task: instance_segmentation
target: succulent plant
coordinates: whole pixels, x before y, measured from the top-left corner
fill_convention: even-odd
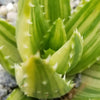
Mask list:
[[[100,74],[99,76],[100,72],[99,74],[100,70],[100,64],[95,63],[94,66],[93,64],[91,68],[87,70],[82,73],[82,79],[80,87],[79,86],[78,90],[75,91],[77,91],[76,95],[74,95],[72,100],[83,100],[84,97],[84,100],[99,100],[100,98],[100,85],[99,87],[100,81]]]
[[[6,100],[39,100],[37,99],[44,100],[52,100],[56,98],[60,97],[71,92],[69,91],[75,89],[75,93],[71,99],[74,100],[100,100],[99,92],[100,93],[99,79],[100,63],[100,0],[81,0],[80,4],[74,10],[72,14],[70,13],[72,12],[70,6],[70,0],[19,0],[18,9],[18,15],[16,29],[5,21],[0,19],[0,62],[5,69],[14,77],[15,77],[18,85],[18,88],[14,90],[11,94]],[[80,86],[76,90],[75,87],[76,83],[74,82],[74,78],[77,73],[82,73],[82,78]]]

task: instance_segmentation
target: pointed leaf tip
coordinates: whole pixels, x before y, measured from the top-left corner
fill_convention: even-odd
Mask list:
[[[56,65],[54,64],[58,63],[58,65],[56,69],[56,73],[57,72],[61,74],[63,74],[70,71],[70,70],[74,68],[80,59],[82,54],[83,48],[83,41],[80,34],[79,33],[77,29],[76,32],[75,30],[70,40],[67,42],[57,51],[51,56],[50,63],[51,66]]]
[[[45,64],[45,61],[41,59],[34,56],[31,57],[27,60],[29,61],[27,61],[22,65],[21,69],[16,69],[16,79],[18,84],[20,88],[27,96],[34,97],[40,99],[54,98],[59,97],[65,94],[70,91],[70,89],[74,86],[67,84],[66,85],[66,80],[64,80],[55,72],[53,70],[46,62]]]

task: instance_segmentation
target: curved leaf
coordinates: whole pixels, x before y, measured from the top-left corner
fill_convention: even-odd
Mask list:
[[[54,71],[55,69],[57,73],[64,74],[69,71],[73,68],[74,68],[76,64],[77,64],[80,59],[80,58],[82,54],[83,48],[82,44],[83,46],[83,40],[79,32],[76,30],[73,34],[69,41],[65,43],[62,47],[51,56],[50,60],[49,64],[50,62],[50,65],[54,67]]]
[[[15,28],[11,25],[4,21],[0,19],[0,62],[5,69],[11,74],[14,75],[14,68],[13,67],[15,63],[20,63],[21,61],[21,59],[17,49],[15,35]]]
[[[36,56],[31,56],[23,65],[22,63],[22,67],[16,67],[16,79],[18,84],[21,89],[27,96],[34,97],[40,99],[54,98],[59,97],[65,94],[70,91],[71,88],[72,90],[73,85],[71,84],[71,80],[70,82],[62,79],[58,74],[53,71],[52,67],[50,67],[46,59],[45,61],[41,59],[40,60],[40,56],[39,58],[37,54]]]
[[[45,47],[46,49],[46,45],[45,45],[48,38],[48,25],[45,20],[39,4],[39,0],[20,0],[19,3],[18,21],[17,22],[17,33],[16,31],[17,39],[18,49],[20,53],[22,58],[24,61],[28,59],[28,57],[29,57],[33,54],[34,54],[38,51]]]
[[[64,22],[67,22],[69,20],[70,12],[70,0],[39,0],[42,11],[43,9],[44,15],[46,19],[47,20],[52,24],[55,20],[59,18],[64,19]]]
[[[23,92],[19,91],[21,90],[17,88],[18,89],[13,90],[13,91],[8,97],[6,100],[38,100],[36,99],[25,96]]]
[[[91,68],[82,73],[82,82],[80,86],[77,90],[77,92],[75,96],[74,96],[72,100],[83,100],[84,97],[84,100],[100,100],[100,84],[99,86],[100,82],[100,65],[96,64],[94,64]]]
[[[49,45],[48,43],[49,47],[50,48],[54,50],[58,50],[67,40],[67,38],[64,26],[63,22],[59,17],[55,22],[51,29],[50,34]]]
[[[98,0],[89,0],[81,9],[77,11],[77,14],[76,12],[74,16],[73,14],[73,16],[66,25],[66,30],[68,38],[70,37],[72,33],[71,32],[77,27],[79,31],[83,37],[84,40],[83,45],[83,52],[82,57],[78,64],[75,68],[76,69],[72,69],[72,71],[68,73],[71,75],[71,74],[75,74],[84,70],[89,67],[96,62],[96,60],[100,55],[100,51],[99,53],[100,49],[100,1]]]

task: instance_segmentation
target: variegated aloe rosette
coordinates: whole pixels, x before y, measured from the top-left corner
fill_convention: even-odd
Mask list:
[[[15,89],[7,99],[8,100],[36,100],[35,98],[44,100],[45,99],[52,99],[60,97],[65,94],[70,92],[70,90],[76,85],[73,81],[73,77],[78,73],[82,72],[82,81],[80,87],[76,89],[76,93],[73,97],[72,100],[87,100],[100,100],[100,62],[99,64],[100,56],[100,0],[82,0],[79,5],[74,11],[72,15],[71,13],[70,4],[70,0],[19,0],[17,24],[16,29],[12,26],[6,22],[0,19],[0,62],[2,65],[11,75],[15,76],[19,88]]]

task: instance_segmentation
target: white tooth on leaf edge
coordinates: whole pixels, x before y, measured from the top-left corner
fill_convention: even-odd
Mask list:
[[[38,51],[35,55],[36,57],[40,57],[40,52]]]
[[[69,67],[72,65],[70,64],[72,63],[68,62]]]
[[[23,44],[24,48],[28,48],[28,46],[24,44],[24,46]]]
[[[50,54],[46,59],[46,61],[45,59],[46,63],[49,63],[51,56]]]
[[[35,7],[35,5],[30,2],[29,5],[31,7]]]
[[[76,27],[76,30],[73,32],[76,33],[80,34],[80,33]]]
[[[14,64],[14,68],[16,68],[21,69],[20,65],[16,64]]]
[[[28,24],[33,24],[29,18],[27,21]]]
[[[43,81],[42,84],[45,85],[47,84],[47,81]]]
[[[73,57],[73,53],[70,53],[70,58],[72,58]]]
[[[2,50],[4,47],[5,46],[0,46],[0,50]]]
[[[51,32],[51,29],[50,29],[46,32]]]
[[[24,87],[27,87],[29,85],[26,83],[25,82]]]
[[[58,63],[56,63],[53,67],[54,70],[56,70],[58,65]]]
[[[14,66],[10,66],[10,68],[14,69]]]
[[[64,75],[63,78],[63,80],[66,80],[66,75]]]
[[[74,49],[74,43],[72,43],[72,49]]]
[[[62,74],[58,74],[60,78],[61,76],[62,78]]]
[[[70,79],[67,83],[68,87],[70,85],[71,81]]]
[[[65,18],[64,17],[63,22],[65,22]]]
[[[86,2],[89,2],[91,0],[86,0]]]
[[[45,7],[43,6],[45,5],[40,5],[41,8]]]
[[[25,96],[26,95],[29,93],[25,92]]]
[[[26,36],[27,36],[31,37],[32,35],[28,32],[26,32]]]
[[[5,59],[9,59],[11,57],[9,56],[5,56]]]
[[[28,76],[26,73],[23,77],[23,78],[27,78]]]
[[[83,7],[85,5],[79,5],[79,7]]]

